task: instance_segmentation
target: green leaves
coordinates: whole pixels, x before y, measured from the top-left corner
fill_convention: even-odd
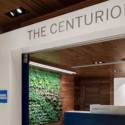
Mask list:
[[[57,113],[53,108],[50,103],[51,102],[47,102],[44,97],[42,97],[38,94],[34,92],[29,92],[29,125],[35,124],[38,125],[42,125],[53,122],[57,121],[59,119],[55,116],[57,116]]]
[[[29,72],[29,125],[43,125],[54,122],[59,121],[61,117],[62,113],[62,104],[60,99],[59,96],[60,85],[59,84],[60,80],[60,76],[58,74],[46,72],[47,71],[37,71],[33,69],[30,69]]]
[[[58,74],[54,73],[50,73],[46,71],[40,71],[42,72],[31,69],[29,69],[29,87],[39,87],[39,86],[44,88],[48,88],[53,90],[57,92],[58,94],[59,92],[59,88],[60,88],[59,84],[60,80],[60,76]]]

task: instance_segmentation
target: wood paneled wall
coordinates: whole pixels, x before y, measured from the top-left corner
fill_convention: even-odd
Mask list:
[[[2,34],[2,29],[0,27],[0,34]]]
[[[110,105],[114,105],[114,78],[110,78]]]
[[[71,6],[67,7],[63,9],[61,9],[51,13],[49,13],[40,17],[38,17],[34,19],[24,22],[21,23],[21,27],[22,27],[36,23],[42,21],[55,17],[68,13],[81,9],[94,5],[100,3],[107,1],[109,0],[86,0],[84,1]]]
[[[109,105],[113,104],[113,78],[91,78],[87,79],[83,79],[79,81],[80,85],[79,86],[78,82],[75,82],[75,87],[77,83],[78,84],[80,89],[79,88],[80,94],[80,102],[79,100],[80,105],[75,106],[75,111],[77,107],[78,110],[78,106],[79,107],[81,111],[89,111],[90,109],[90,104],[96,104]],[[77,87],[78,89],[78,86]],[[76,89],[75,90],[76,92]]]
[[[76,80],[74,84],[75,88],[74,86],[74,109],[76,110],[80,110],[80,82]]]
[[[70,111],[74,110],[74,76],[72,75],[65,74],[61,74],[61,78],[60,85],[61,86],[60,89],[60,98],[62,101],[62,109],[63,107],[62,113],[62,117],[60,121],[58,122],[52,123],[47,125],[64,125],[64,112],[66,111]]]

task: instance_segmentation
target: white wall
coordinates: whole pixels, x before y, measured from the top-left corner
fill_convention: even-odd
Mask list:
[[[125,78],[115,78],[114,81],[114,105],[120,105],[125,106]]]
[[[113,7],[111,6],[118,5],[123,6],[125,2],[125,0],[120,0],[116,2],[110,2],[110,1],[90,7],[81,10],[68,14],[64,15],[45,21],[29,26],[20,29],[7,33],[0,35],[0,90],[8,90],[8,102],[9,103],[5,104],[0,103],[0,125],[22,125],[21,122],[22,121],[21,116],[21,89],[22,91],[21,84],[21,54],[25,52],[26,53],[32,52],[34,51],[43,50],[65,46],[70,46],[74,44],[77,45],[82,43],[83,44],[88,44],[96,42],[101,42],[103,39],[110,38],[121,35],[125,35],[125,16],[122,15],[120,18],[114,20],[110,19],[108,19],[110,20],[105,22],[101,22],[98,24],[94,24],[90,26],[86,27],[77,28],[74,30],[70,30],[67,32],[58,33],[54,35],[50,34],[48,29],[48,33],[47,37],[42,37],[37,39],[29,40],[29,35],[28,37],[27,31],[38,28],[45,25],[50,26],[53,22],[57,22],[61,21],[65,19],[69,19],[69,20],[73,17],[83,14],[98,11],[96,10],[104,9],[104,10],[108,7]]]

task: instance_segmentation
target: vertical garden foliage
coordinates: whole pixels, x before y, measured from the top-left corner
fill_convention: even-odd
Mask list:
[[[51,73],[46,71],[37,71],[33,69],[29,69],[29,125],[44,125],[50,123],[56,122],[60,120],[61,116],[62,109],[62,105],[61,101],[59,97],[59,91],[60,87],[59,83],[60,81],[60,77],[59,75],[55,73]]]

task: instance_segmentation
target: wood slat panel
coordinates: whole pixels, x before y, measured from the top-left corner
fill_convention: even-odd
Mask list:
[[[74,90],[70,91],[72,90],[67,90],[69,91],[61,91],[60,94],[62,97],[70,97],[74,96]],[[73,85],[72,87],[74,88]]]
[[[52,66],[65,69],[76,72],[78,74],[74,75],[77,79],[85,77],[88,78],[97,77],[104,78],[116,77],[114,78],[120,77],[124,77],[125,75],[125,71],[124,66],[125,68],[125,63],[107,65],[87,67],[75,68],[71,68],[74,66],[79,66],[90,65],[94,63],[95,62],[103,61],[105,63],[113,62],[117,62],[121,61],[122,58],[125,58],[125,39],[117,39],[119,40],[115,40],[104,42],[94,44],[75,47],[65,49],[54,51],[43,53],[36,53],[32,55],[30,55],[31,60],[36,60],[36,63],[38,59],[41,60],[41,63],[49,64]],[[115,70],[121,70],[121,72],[115,72],[117,73],[112,72]],[[90,73],[89,75],[83,74],[85,73]],[[70,82],[71,78],[69,81]]]
[[[110,78],[110,105],[114,105],[114,79],[112,78]]]
[[[60,121],[55,123],[49,124],[47,125],[63,125],[64,123],[64,112],[69,111],[75,110],[74,109],[74,77],[73,75],[65,74],[61,74],[61,79],[60,83],[61,89],[60,94],[60,98],[62,102],[62,109],[63,107],[62,113],[62,117]]]
[[[88,0],[84,1],[84,0],[49,0],[4,0],[0,2],[0,26],[3,27],[2,31],[3,33],[6,32],[19,28],[25,26],[35,23],[58,16],[75,10],[89,6],[103,2],[107,0],[92,0],[94,1]],[[28,10],[30,12],[28,13],[23,15],[12,19],[3,14],[7,12],[17,8],[21,7],[22,7]]]
[[[108,1],[106,0],[87,0],[85,1],[81,0],[80,3],[77,4],[76,3],[78,2],[75,3],[77,5],[74,5],[70,7],[64,8],[66,9],[59,10],[55,12],[51,13],[41,17],[36,18],[32,20],[22,23],[21,22],[21,26],[25,26],[36,23],[37,22],[38,22],[49,19],[53,17],[54,17],[68,13],[76,10],[84,8],[90,6],[103,2]],[[66,0],[62,2],[62,0],[60,0],[61,3],[65,2],[65,6],[69,5],[68,4],[68,2],[66,2]],[[71,3],[70,5],[72,5]]]
[[[80,89],[74,89],[74,110],[80,110]]]
[[[73,109],[74,107],[74,102],[66,102],[68,103],[62,102],[63,107],[65,110],[68,106],[69,107]]]
[[[90,105],[93,104],[100,104],[99,97],[99,87],[91,86],[87,87],[85,89],[85,110],[91,111],[90,110]]]
[[[100,104],[107,105],[111,104],[110,103],[110,84],[108,85],[101,85],[100,88]]]
[[[112,100],[110,100],[110,95],[111,97],[110,93],[111,89],[110,91],[110,82],[111,82],[109,78],[108,79],[106,78],[91,78],[89,79],[81,80],[80,91],[80,110],[83,111],[83,110],[88,111],[90,110],[90,106],[91,104],[95,104],[110,105],[110,102],[112,102]]]

